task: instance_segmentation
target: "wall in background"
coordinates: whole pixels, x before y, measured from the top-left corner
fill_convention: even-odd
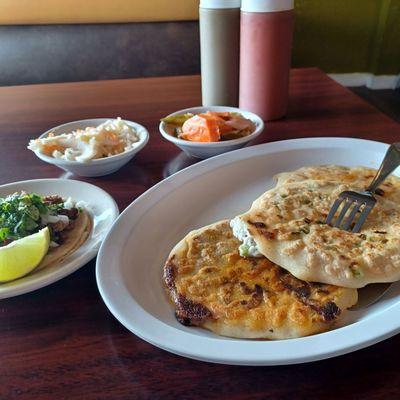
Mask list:
[[[369,72],[377,74],[396,74],[400,72],[400,0],[395,0],[296,0],[296,25],[293,54],[293,60],[296,65],[303,66],[317,65],[324,70],[335,73],[356,72]]]
[[[0,0],[0,25],[41,24],[108,23],[129,22],[148,22],[165,21],[194,20],[198,18],[198,0]]]
[[[365,85],[374,89],[399,87],[400,59],[400,0],[296,0],[296,24],[293,51],[293,64],[300,67],[311,66],[317,66],[327,72],[332,73],[333,78],[348,86],[358,86]]]
[[[391,79],[395,85],[400,69],[400,0],[295,0],[296,8],[296,24],[293,51],[293,67],[316,66],[329,73],[340,74],[333,76],[347,84],[364,84],[369,82],[374,86],[375,75],[381,75],[378,81],[384,83],[383,87],[387,87]],[[127,22],[194,21],[198,18],[198,0],[24,0],[0,0],[0,25],[3,25],[0,35],[0,75],[2,71],[2,63],[6,63],[10,60],[18,60],[22,63],[29,64],[29,52],[25,54],[18,53],[23,46],[19,46],[17,38],[25,34],[15,36],[15,32],[30,28],[26,25],[46,25],[48,51],[52,51],[53,29],[59,35],[64,24],[92,24],[96,25]],[[193,41],[193,59],[198,59],[198,38]],[[189,36],[193,39],[198,29],[194,22],[184,28],[193,30]],[[98,35],[99,28],[87,29],[88,43],[92,31]],[[38,45],[40,54],[40,26],[38,32],[32,39],[39,40]],[[131,31],[147,30],[139,26]],[[60,34],[55,40],[60,44],[62,38]],[[158,39],[153,37],[143,42],[151,42]],[[193,65],[188,73],[192,73],[194,69]],[[182,69],[175,73],[186,73]],[[72,33],[67,29],[70,38]],[[13,36],[12,42],[7,40]],[[159,37],[161,43],[164,37]],[[363,73],[354,75],[353,72]],[[67,35],[64,40],[69,40]]]
[[[381,2],[380,17],[377,30],[377,39],[375,45],[376,51],[372,66],[372,72],[377,74],[394,73],[400,73],[400,0],[385,0]]]
[[[318,66],[329,73],[366,71],[376,74],[397,74],[400,70],[400,0],[296,0],[296,26],[293,56],[293,65],[298,66]],[[111,0],[0,0],[0,24],[97,23],[186,20],[192,20],[198,17],[198,0]]]

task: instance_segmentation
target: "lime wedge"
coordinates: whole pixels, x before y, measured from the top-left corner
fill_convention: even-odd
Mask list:
[[[0,248],[0,282],[5,282],[13,280],[23,276],[27,274],[37,267],[48,251],[50,240],[50,236],[49,229],[46,227],[37,233],[15,241],[6,246]]]

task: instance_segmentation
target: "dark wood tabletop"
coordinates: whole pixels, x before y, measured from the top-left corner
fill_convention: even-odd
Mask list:
[[[31,293],[0,301],[0,399],[187,399],[191,398],[214,399],[396,399],[400,398],[400,335],[360,351],[335,358],[307,364],[275,367],[244,367],[219,365],[191,360],[168,353],[145,342],[127,331],[110,313],[100,297],[95,280],[95,260],[71,275],[54,284]],[[120,116],[141,123],[149,129],[151,138],[147,146],[130,163],[114,174],[98,178],[69,177],[92,183],[104,189],[116,199],[121,211],[138,196],[171,173],[196,161],[185,156],[173,145],[165,141],[158,132],[158,118],[176,110],[200,104],[200,81],[198,76],[158,78],[21,86],[0,88],[0,184],[27,179],[65,177],[62,171],[41,161],[26,148],[28,141],[50,128],[65,122],[87,118]],[[289,109],[286,119],[269,123],[257,143],[300,137],[331,136],[357,137],[387,142],[400,141],[400,126],[317,69],[292,70]]]

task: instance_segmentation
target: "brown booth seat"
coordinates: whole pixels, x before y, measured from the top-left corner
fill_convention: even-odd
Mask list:
[[[26,84],[140,77],[195,74],[200,73],[198,21],[180,21],[178,22],[155,22],[110,24],[44,25],[0,25],[0,86]]]

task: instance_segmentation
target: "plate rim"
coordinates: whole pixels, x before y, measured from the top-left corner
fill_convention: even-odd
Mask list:
[[[370,325],[371,318],[366,319],[334,330],[315,335],[293,339],[274,341],[255,341],[239,339],[205,337],[181,331],[164,323],[146,311],[133,298],[123,283],[119,288],[119,297],[128,296],[137,309],[131,311],[128,318],[115,307],[115,297],[106,285],[108,280],[104,275],[104,266],[107,252],[110,245],[110,239],[124,219],[127,214],[132,212],[133,207],[141,206],[145,199],[164,186],[169,186],[166,193],[173,189],[174,185],[169,185],[172,179],[177,180],[183,183],[213,169],[233,163],[254,156],[265,155],[279,151],[305,148],[310,149],[317,147],[336,147],[354,148],[355,144],[363,145],[365,151],[384,152],[389,145],[382,142],[356,138],[342,137],[317,137],[313,138],[302,138],[271,142],[249,147],[220,155],[187,167],[154,185],[131,203],[119,216],[108,233],[100,248],[96,264],[96,281],[103,300],[116,319],[130,331],[142,339],[158,347],[173,353],[190,358],[203,361],[235,365],[284,365],[310,362],[342,355],[371,345],[394,335],[400,331],[400,307],[398,303],[388,308],[393,309],[389,319],[385,319],[385,324],[374,324],[372,333],[370,326],[366,330],[364,325]],[[240,357],[233,354],[219,356],[217,350],[222,344],[238,342],[244,347],[251,348],[253,352],[258,349],[250,358]],[[185,343],[167,342],[173,337],[174,333],[187,339],[187,335],[195,335],[195,339],[209,346],[212,341],[217,341],[218,345],[210,352],[203,351],[200,346],[192,346],[187,350]],[[259,350],[273,347],[286,349],[279,357],[268,357]],[[309,354],[301,354],[301,347],[297,344],[307,344],[311,341],[317,344]],[[150,328],[144,329],[132,322],[132,317],[144,318]],[[327,349],[321,349],[321,342],[325,342],[338,335],[340,344],[330,342],[331,346]],[[153,334],[152,329],[162,326],[163,334]],[[383,314],[387,313],[388,309],[373,317],[374,321]],[[151,209],[152,203],[146,209]]]
[[[18,286],[8,288],[0,293],[0,300],[18,296],[35,291],[52,284],[66,277],[84,266],[96,256],[103,240],[107,236],[104,235],[103,239],[74,261],[66,264],[62,269],[56,270],[52,273],[37,278],[30,281],[26,281],[22,284]],[[14,185],[20,185],[36,183],[47,183],[56,181],[61,183],[66,182],[69,184],[78,185],[93,187],[103,193],[108,199],[113,206],[112,210],[110,230],[119,215],[119,209],[117,203],[111,195],[103,189],[90,183],[73,179],[57,178],[40,178],[38,179],[33,179],[10,182],[0,185],[0,190],[1,190]]]

